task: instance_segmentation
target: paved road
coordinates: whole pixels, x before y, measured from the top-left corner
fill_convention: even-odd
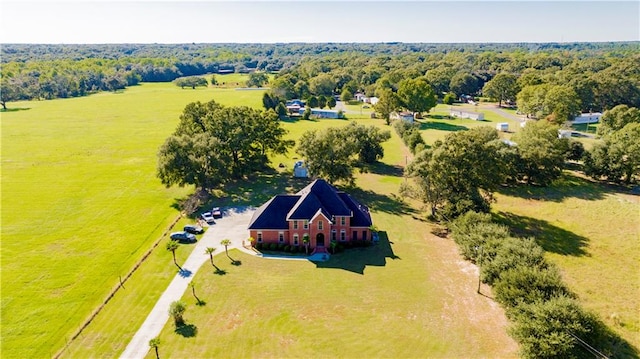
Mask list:
[[[255,210],[254,208],[244,208],[242,209],[226,209],[222,218],[217,220],[215,224],[209,227],[194,247],[193,251],[183,265],[183,271],[177,274],[166,290],[161,296],[143,324],[136,333],[120,357],[126,359],[144,358],[149,350],[149,340],[159,335],[169,318],[168,310],[171,302],[175,301],[181,298],[195,274],[203,264],[209,261],[209,255],[205,253],[206,246],[216,248],[215,254],[224,253],[224,246],[219,244],[222,239],[230,239],[232,243],[228,248],[235,248],[250,254],[256,254],[254,251],[244,248],[242,242],[248,238],[247,226]]]

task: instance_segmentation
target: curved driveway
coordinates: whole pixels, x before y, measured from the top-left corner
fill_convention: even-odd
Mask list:
[[[246,253],[256,255],[254,251],[244,248],[243,243],[248,237],[247,226],[256,208],[235,208],[225,210],[222,218],[218,219],[215,224],[209,227],[202,237],[196,244],[191,254],[182,266],[183,271],[179,272],[161,296],[144,322],[135,334],[120,357],[125,359],[144,358],[150,349],[148,344],[151,339],[158,336],[170,317],[168,311],[171,302],[178,300],[182,297],[193,277],[202,265],[209,260],[209,255],[204,252],[207,247],[212,247],[216,248],[215,254],[224,253],[224,247],[219,243],[224,239],[230,239],[232,243],[228,248],[236,248]]]

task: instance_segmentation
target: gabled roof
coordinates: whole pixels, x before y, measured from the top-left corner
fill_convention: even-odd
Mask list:
[[[319,209],[323,209],[323,214],[328,218],[335,216],[350,216],[352,212],[340,197],[337,189],[322,179],[317,179],[296,194],[302,196],[294,209],[288,214],[291,219],[311,219]]]
[[[344,216],[351,217],[351,225],[358,227],[369,227],[372,223],[368,208],[359,203],[348,194],[340,191],[322,179],[317,179],[294,195],[277,195],[257,209],[250,222],[249,229],[288,229],[288,220],[310,220],[320,213],[330,220],[335,216]]]
[[[300,197],[296,195],[276,195],[256,210],[249,224],[249,229],[288,229],[288,224],[286,217],[289,210],[293,207]]]

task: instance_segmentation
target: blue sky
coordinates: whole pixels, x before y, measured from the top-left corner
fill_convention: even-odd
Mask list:
[[[272,1],[108,1],[80,0],[65,2],[42,0],[33,2],[0,0],[0,43],[128,43],[301,42],[561,42],[586,41],[640,41],[640,1],[450,1],[300,1],[296,2]]]

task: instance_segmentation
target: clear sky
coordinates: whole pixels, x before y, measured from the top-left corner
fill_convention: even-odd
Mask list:
[[[0,43],[205,43],[228,42],[252,43],[297,42],[533,42],[640,41],[640,1],[451,1],[301,1],[295,2],[273,1],[112,1],[80,0],[63,2],[50,0],[30,1],[12,1],[0,0]]]

